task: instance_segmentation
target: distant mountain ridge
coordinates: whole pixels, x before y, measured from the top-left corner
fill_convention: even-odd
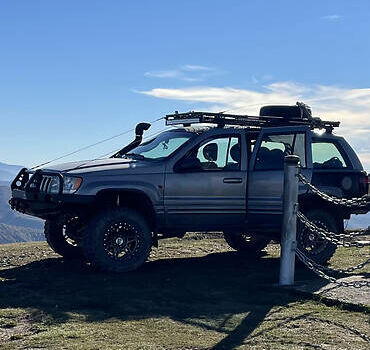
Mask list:
[[[29,228],[21,226],[16,226],[0,223],[0,244],[10,243],[23,242],[37,241],[41,241],[45,240],[43,233],[41,229],[37,229]]]
[[[0,186],[0,244],[5,243],[35,241],[39,241],[44,239],[42,232],[43,223],[40,219],[25,215],[12,210],[11,209],[8,203],[11,193],[9,185],[5,186]]]
[[[4,163],[0,162],[0,182],[9,182],[13,180],[14,178],[22,168],[22,166],[16,165],[11,165]]]
[[[40,229],[42,226],[42,220],[26,215],[17,212],[13,210],[12,211],[8,202],[11,196],[11,191],[9,186],[0,186],[0,223],[4,223],[8,225],[19,226],[35,229]]]
[[[351,218],[348,222],[348,224],[347,228],[350,229],[362,228],[366,228],[370,226],[370,212],[366,214],[352,215]]]
[[[13,211],[10,207],[8,203],[11,196],[10,184],[11,182],[23,167],[18,165],[11,165],[0,162],[0,244],[5,243],[35,241],[39,241],[44,239],[42,232],[43,223],[42,220]]]
[[[44,238],[42,233],[43,221],[37,218],[21,214],[11,209],[8,203],[11,195],[10,187],[10,183],[23,166],[14,165],[10,165],[0,162],[0,244],[5,243],[35,241],[43,240]],[[370,226],[370,213],[363,215],[353,215],[347,226],[348,229],[355,228],[364,228]]]

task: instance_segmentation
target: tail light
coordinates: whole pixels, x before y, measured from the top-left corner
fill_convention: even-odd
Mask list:
[[[366,175],[365,173],[363,176],[360,176],[360,186],[362,191],[368,194],[370,194],[370,185],[369,187],[370,181],[370,174]]]

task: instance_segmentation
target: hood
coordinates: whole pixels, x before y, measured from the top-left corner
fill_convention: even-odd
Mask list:
[[[92,160],[88,160],[72,162],[64,163],[51,166],[43,167],[42,170],[47,171],[54,171],[66,173],[77,173],[93,171],[100,171],[112,169],[118,169],[135,168],[145,166],[152,163],[152,161],[142,160],[127,159],[113,158],[105,158],[107,159]]]

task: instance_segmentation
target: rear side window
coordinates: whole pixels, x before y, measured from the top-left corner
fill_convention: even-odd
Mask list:
[[[305,134],[301,133],[296,134],[276,135],[264,135],[260,148],[258,151],[255,166],[255,170],[282,170],[284,167],[284,156],[294,154],[300,156],[301,167],[306,167],[305,146]]]
[[[339,150],[337,146],[333,142],[327,141],[314,141],[313,139],[312,146],[312,159],[314,168],[331,169],[336,169],[349,167],[346,162]]]

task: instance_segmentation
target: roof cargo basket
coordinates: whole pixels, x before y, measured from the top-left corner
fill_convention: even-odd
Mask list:
[[[261,108],[260,111],[259,115],[262,116],[273,116],[280,117],[286,119],[303,119],[303,115],[302,110],[299,106],[295,105],[295,106],[273,105],[269,105]],[[308,107],[309,112],[311,115],[311,111]]]
[[[231,125],[249,127],[272,127],[283,126],[306,125],[313,129],[326,129],[327,132],[332,132],[333,128],[339,126],[340,122],[332,121],[324,121],[319,118],[312,117],[311,110],[308,106],[298,101],[295,106],[265,106],[261,108],[259,116],[241,115],[207,112],[198,112],[194,111],[183,113],[176,112],[173,114],[166,115],[166,125],[179,125],[188,126],[200,123],[215,124],[219,127],[223,127],[227,125],[232,126]]]

